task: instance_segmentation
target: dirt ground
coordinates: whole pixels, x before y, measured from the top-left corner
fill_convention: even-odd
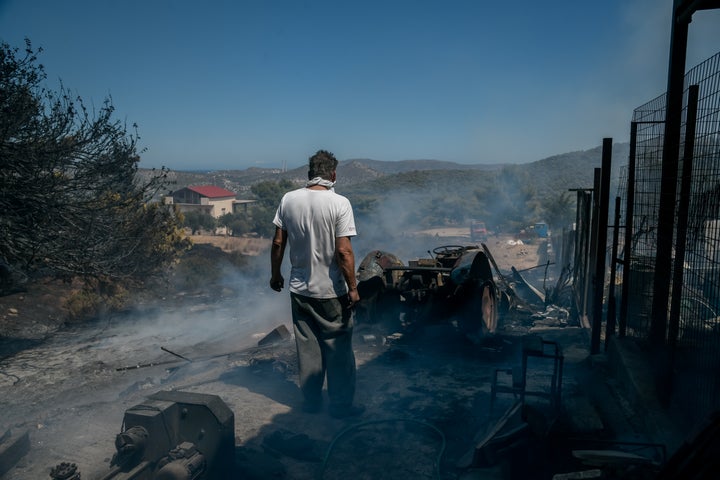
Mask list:
[[[475,441],[514,401],[511,395],[499,395],[491,411],[491,383],[497,369],[518,366],[522,337],[531,333],[559,341],[564,349],[566,372],[562,391],[571,399],[584,389],[572,372],[585,364],[587,331],[570,325],[550,326],[525,312],[506,316],[497,335],[480,344],[470,341],[445,322],[412,333],[394,330],[382,325],[357,325],[353,341],[358,367],[357,399],[367,410],[358,418],[337,420],[322,412],[313,415],[301,411],[293,340],[258,348],[258,341],[279,325],[291,329],[287,293],[277,294],[256,283],[236,280],[219,301],[199,293],[178,292],[157,303],[82,325],[63,324],[62,296],[53,284],[40,285],[26,292],[0,298],[0,412],[0,431],[29,432],[31,451],[1,478],[11,480],[49,478],[50,468],[62,462],[75,462],[85,479],[102,478],[107,472],[125,411],[158,391],[183,391],[218,395],[234,413],[237,478],[333,479],[428,478],[518,478],[508,474],[513,462],[462,469],[457,464],[474,449]],[[510,265],[522,270],[539,264],[538,246],[517,244],[510,238],[491,238],[488,244],[502,270]],[[537,470],[527,478],[549,478],[553,470],[570,468],[563,454],[545,451],[551,445],[544,440],[535,444],[536,455],[524,462]],[[541,390],[549,384],[549,367],[541,365],[530,380]],[[536,417],[535,433],[545,432],[559,417],[542,413]],[[446,245],[465,240],[457,236],[440,238]],[[292,441],[302,441],[303,449],[291,448]],[[541,401],[537,411],[548,411]]]

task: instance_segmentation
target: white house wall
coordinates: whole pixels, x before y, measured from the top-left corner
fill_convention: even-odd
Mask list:
[[[211,213],[212,217],[218,218],[223,215],[233,213],[233,205],[234,199],[230,197],[229,199],[219,200],[211,200],[209,203],[213,206]]]

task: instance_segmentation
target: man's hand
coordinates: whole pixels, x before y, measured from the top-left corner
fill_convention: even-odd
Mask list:
[[[282,275],[277,275],[279,276],[273,276],[270,281],[270,288],[278,292],[280,292],[284,286],[284,279]]]
[[[280,272],[286,244],[287,244],[287,231],[281,229],[276,226],[275,233],[271,247],[271,274],[270,287],[274,290],[280,292],[284,286],[284,279]]]
[[[348,291],[348,297],[349,303],[347,307],[352,308],[358,303],[360,299],[359,294],[357,289],[353,289]]]

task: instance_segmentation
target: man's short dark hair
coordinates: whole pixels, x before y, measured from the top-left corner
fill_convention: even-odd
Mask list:
[[[308,179],[312,179],[316,177],[320,177],[327,180],[331,180],[332,173],[337,169],[338,161],[333,154],[325,150],[319,150],[314,155],[309,158],[309,162]]]

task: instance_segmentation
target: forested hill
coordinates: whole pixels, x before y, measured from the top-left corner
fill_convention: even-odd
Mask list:
[[[243,170],[185,171],[171,171],[171,176],[175,190],[190,185],[212,184],[240,193],[248,190],[251,185],[265,181],[273,181],[288,180],[299,183],[307,181],[307,167],[305,165],[293,169],[285,170],[277,168],[262,168],[254,167]],[[419,160],[385,161],[366,159],[350,159],[340,161],[338,169],[338,177],[342,179],[341,183],[345,186],[359,184],[382,177],[414,171],[442,171],[465,170],[489,171],[500,169],[502,165],[466,165],[452,162],[435,160]]]
[[[375,191],[379,193],[388,188],[403,188],[411,190],[417,188],[430,188],[434,190],[470,188],[480,186],[502,172],[526,178],[536,187],[538,194],[546,194],[559,189],[592,187],[594,169],[601,166],[601,147],[588,150],[564,153],[526,164],[465,164],[436,160],[418,160],[386,161],[367,159],[350,159],[341,161],[338,170],[338,190],[371,194]],[[303,166],[285,171],[271,168],[250,168],[243,170],[223,170],[203,172],[171,171],[171,178],[174,183],[170,188],[177,189],[190,185],[212,184],[237,192],[239,196],[249,195],[249,186],[264,181],[277,181],[285,179],[300,183],[307,179],[307,167]],[[628,143],[613,145],[613,167],[627,164]]]

